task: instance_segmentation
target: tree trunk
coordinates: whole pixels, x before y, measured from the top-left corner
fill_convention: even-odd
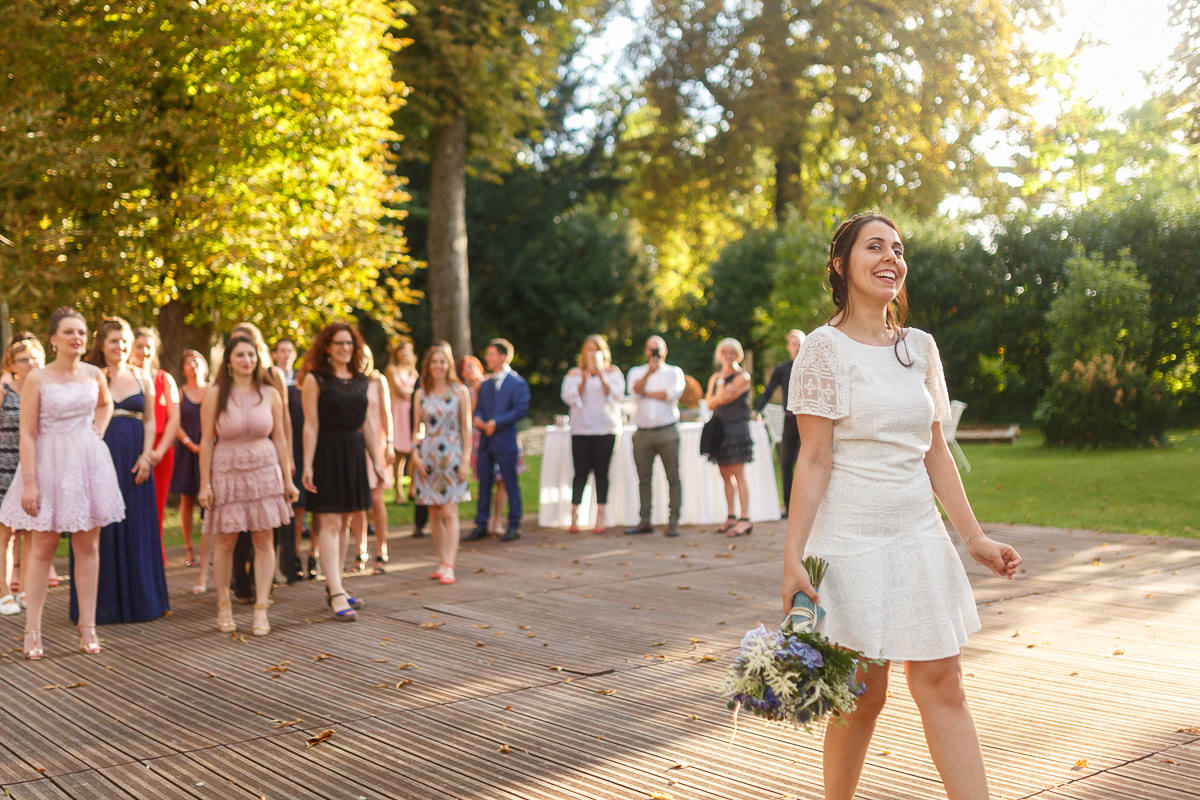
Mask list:
[[[461,115],[450,124],[437,126],[432,135],[433,155],[431,169],[427,251],[428,255],[430,309],[433,337],[449,342],[456,358],[472,353],[471,344],[465,201],[467,123],[465,115]]]
[[[184,382],[182,372],[182,355],[185,350],[194,349],[201,353],[210,363],[210,376],[215,367],[211,362],[213,327],[212,321],[188,324],[186,319],[192,310],[186,298],[182,297],[170,301],[158,310],[158,328],[162,343],[159,359],[160,367],[173,375],[181,386]]]

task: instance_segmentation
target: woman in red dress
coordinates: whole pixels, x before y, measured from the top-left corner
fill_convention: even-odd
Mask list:
[[[154,476],[159,530],[161,539],[165,507],[174,465],[174,444],[180,424],[179,390],[172,376],[158,366],[159,339],[157,333],[152,329],[144,327],[134,329],[134,342],[129,357],[131,365],[142,368],[151,373],[154,389],[155,440],[151,455],[154,465]]]

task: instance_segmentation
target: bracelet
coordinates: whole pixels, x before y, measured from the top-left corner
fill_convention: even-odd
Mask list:
[[[193,443],[189,436],[184,435],[186,436],[182,440],[185,445],[189,445]]]

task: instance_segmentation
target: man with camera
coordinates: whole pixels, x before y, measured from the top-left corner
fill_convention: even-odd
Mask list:
[[[628,372],[627,385],[635,402],[634,422],[637,428],[632,437],[634,459],[639,479],[639,524],[625,530],[625,534],[644,534],[652,532],[651,522],[653,465],[656,456],[661,459],[669,486],[669,508],[667,536],[677,536],[681,505],[681,483],[679,473],[679,415],[677,403],[685,388],[685,374],[679,367],[666,363],[667,345],[657,334],[646,341],[645,350],[647,364],[634,367]]]

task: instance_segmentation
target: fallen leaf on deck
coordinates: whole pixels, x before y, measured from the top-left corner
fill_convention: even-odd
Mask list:
[[[686,585],[681,585],[676,588],[679,590],[690,590],[690,586]]]
[[[508,754],[512,752],[510,746],[507,744],[503,744],[498,748],[497,752],[504,754]]]
[[[697,720],[699,719],[698,715],[690,714],[685,717],[689,720]]]
[[[413,684],[413,680],[409,679],[402,679],[395,684],[395,689],[400,689],[406,686]]]
[[[882,751],[878,751],[877,755],[882,756],[889,756],[891,755],[891,751],[887,750],[880,750]]]
[[[334,735],[335,731],[331,729],[327,729],[314,736],[310,737],[306,739],[306,749],[329,740]]]
[[[701,662],[714,662],[718,659],[714,656],[710,654],[702,656],[699,660]]]
[[[486,568],[480,567],[473,569],[472,574],[477,574],[484,573]]]
[[[290,721],[283,721],[275,720],[272,726],[274,728],[285,728],[290,726],[295,725],[302,721],[299,717],[297,719]]]
[[[486,646],[484,642],[480,640],[476,640],[475,645],[476,647],[481,648]]]
[[[526,631],[531,630],[531,627],[527,625],[521,624],[519,624],[518,627],[521,630]]]
[[[714,553],[713,558],[732,558],[732,554],[727,552],[723,553]]]
[[[491,628],[491,624],[476,624],[472,627],[478,629],[487,629]]]
[[[269,667],[264,670],[266,672],[284,672],[288,671],[290,663],[289,661],[285,661],[273,666]]]
[[[369,688],[390,688],[390,683],[374,683],[369,686]]]
[[[606,689],[600,689],[596,690],[597,693],[603,695],[611,695],[615,694],[615,689],[608,688]]]
[[[649,794],[650,800],[673,800],[673,796],[671,794],[664,792],[653,792]]]
[[[1079,770],[1087,768],[1088,764],[1086,759],[1080,759],[1075,762],[1072,768],[1074,770]]]
[[[536,633],[532,632],[527,632],[526,635],[529,638],[536,638]]]
[[[318,662],[323,660],[330,659],[333,657],[330,653],[320,653],[313,658],[313,663]]]
[[[1179,764],[1176,761],[1168,758],[1160,758],[1161,762],[1175,765]]]
[[[383,658],[375,658],[370,660],[374,663],[386,663],[390,660],[389,659]]]
[[[1100,558],[1096,558],[1092,561],[1093,566],[1098,566],[1102,563]]]
[[[427,621],[420,623],[419,627],[426,630],[439,628],[446,623]]]
[[[1124,655],[1125,651],[1120,648],[1116,648],[1118,649],[1114,650],[1113,655],[1116,656]]]
[[[86,685],[82,682],[75,682],[73,683],[67,684],[62,687],[65,689],[69,689],[78,688]]]
[[[401,670],[414,669],[418,669],[417,665],[411,662],[404,662],[396,667],[396,669]]]
[[[673,765],[667,768],[667,771],[678,769],[684,769],[690,767],[691,765],[687,763],[681,762],[676,761]]]
[[[1189,727],[1187,728],[1181,728],[1176,730],[1176,732],[1181,733],[1200,734],[1200,727]]]
[[[1148,599],[1152,599],[1156,597],[1154,593],[1147,593],[1145,597]]]
[[[37,767],[35,770],[44,775],[47,771],[46,768],[41,767]]]
[[[667,641],[665,640],[658,640],[651,645],[655,647],[662,646],[666,645]]]
[[[60,685],[55,684],[53,685],[44,685],[40,688],[43,690],[51,690],[64,688]]]

